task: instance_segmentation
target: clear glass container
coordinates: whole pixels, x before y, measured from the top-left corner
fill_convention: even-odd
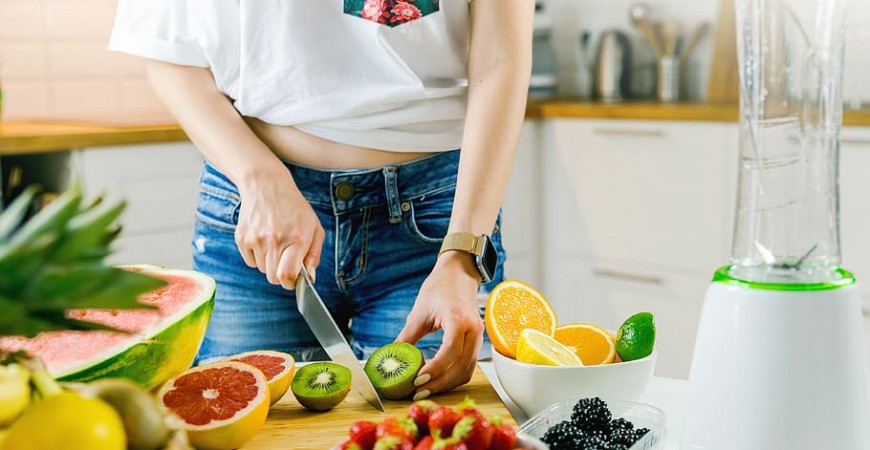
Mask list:
[[[781,283],[825,282],[837,279],[840,260],[838,178],[839,140],[842,117],[842,75],[846,0],[736,0],[741,103],[739,181],[731,259],[731,275],[742,280]]]
[[[608,406],[612,414],[613,419],[623,418],[631,422],[637,428],[647,428],[651,431],[646,434],[628,450],[654,450],[664,448],[666,431],[666,420],[664,412],[657,408],[646,404],[612,399],[602,398]],[[563,401],[555,404],[531,418],[520,427],[518,432],[531,436],[538,439],[542,438],[549,428],[565,420],[570,420],[573,408],[579,399],[572,399]]]

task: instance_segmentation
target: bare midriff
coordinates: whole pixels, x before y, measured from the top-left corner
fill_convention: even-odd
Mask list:
[[[246,118],[246,121],[255,134],[281,159],[288,162],[310,167],[328,169],[361,169],[372,168],[402,163],[431,155],[425,152],[405,152],[387,151],[344,144],[331,141],[306,133],[294,127],[268,124],[254,118]]]

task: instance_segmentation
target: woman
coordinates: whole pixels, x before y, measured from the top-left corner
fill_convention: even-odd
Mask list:
[[[337,322],[346,329],[360,358],[394,339],[414,343],[430,358],[418,375],[416,400],[469,382],[484,338],[477,294],[483,280],[499,282],[504,257],[496,222],[524,114],[531,58],[532,0],[241,0],[120,0],[110,49],[147,57],[150,84],[207,159],[201,181],[194,245],[195,267],[217,279],[216,308],[199,356],[200,361],[262,347],[287,351],[302,359],[321,359],[325,356],[296,309],[292,288],[304,265]]]

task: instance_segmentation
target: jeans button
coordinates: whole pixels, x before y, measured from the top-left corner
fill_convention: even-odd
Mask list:
[[[401,203],[401,209],[403,212],[407,212],[410,211],[411,207],[409,202],[405,202]]]
[[[335,189],[335,193],[336,197],[340,200],[348,200],[354,195],[355,191],[353,184],[349,182],[341,182],[336,185]]]

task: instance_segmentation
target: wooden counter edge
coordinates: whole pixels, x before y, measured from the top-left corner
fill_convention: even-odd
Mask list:
[[[170,124],[135,126],[111,126],[59,123],[14,123],[0,124],[0,155],[14,155],[40,153],[92,147],[150,143],[187,141],[188,137],[178,125]],[[22,131],[13,130],[15,127],[26,128]]]

